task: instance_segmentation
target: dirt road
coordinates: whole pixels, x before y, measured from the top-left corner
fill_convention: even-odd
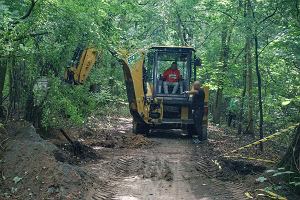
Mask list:
[[[197,145],[181,131],[177,130],[173,130],[167,131],[159,130],[149,134],[149,139],[155,144],[148,148],[129,149],[125,148],[119,149],[95,147],[105,157],[95,163],[84,166],[87,170],[98,176],[101,181],[101,188],[97,185],[87,198],[96,199],[137,200],[178,200],[180,199],[189,200],[238,199],[245,199],[244,193],[245,189],[242,185],[228,181],[221,180],[218,176],[220,175],[219,169],[212,158],[217,154],[212,148],[209,142],[205,142]],[[130,128],[130,120],[123,120],[120,127],[115,130],[126,131]]]
[[[13,123],[7,127],[8,132],[1,132],[1,136],[4,140],[0,157],[0,199],[25,200],[38,200],[42,199],[63,200],[183,200],[247,199],[245,193],[256,199],[263,199],[267,194],[263,196],[262,191],[256,189],[270,187],[274,178],[272,174],[268,175],[264,170],[275,166],[263,164],[259,161],[249,161],[242,159],[226,159],[220,155],[252,142],[254,138],[245,136],[237,136],[234,131],[216,126],[209,126],[209,140],[199,144],[194,144],[192,139],[187,137],[182,130],[157,130],[152,132],[146,138],[142,135],[136,135],[131,132],[131,118],[96,118],[91,117],[85,127],[66,129],[72,138],[81,142],[82,153],[75,155],[73,149],[57,129],[37,134],[35,128],[29,124],[24,122]],[[245,155],[260,157],[275,160],[280,158],[280,154],[273,151],[266,151],[257,155],[256,148],[240,151]],[[255,179],[266,176],[269,181],[260,182]],[[287,194],[290,199],[300,199],[292,193]]]
[[[151,132],[148,137],[131,133],[131,118],[91,118],[84,128],[65,130],[75,139],[81,142],[84,148],[83,154],[75,156],[71,147],[58,130],[50,131],[48,136],[44,132],[39,135],[31,125],[25,127],[16,132],[8,134],[9,139],[5,146],[5,151],[0,160],[0,173],[2,177],[0,181],[0,199],[27,200],[35,199],[98,200],[202,200],[229,199],[246,199],[245,192],[254,190],[250,186],[254,184],[256,174],[260,174],[267,168],[242,161],[222,160],[220,154],[238,147],[245,141],[245,137],[241,138],[228,134],[219,128],[214,126],[209,127],[210,136],[208,141],[198,144],[194,144],[192,139],[187,137],[182,130],[158,130]]]

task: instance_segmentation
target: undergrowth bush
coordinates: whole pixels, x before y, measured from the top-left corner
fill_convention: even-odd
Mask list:
[[[42,115],[42,124],[43,128],[73,126],[80,125],[84,123],[86,118],[93,113],[97,113],[96,111],[106,110],[106,113],[98,112],[99,113],[106,114],[109,112],[109,108],[117,97],[113,96],[108,89],[104,87],[97,93],[93,93],[89,91],[89,84],[79,85],[73,85],[62,82],[59,78],[52,77],[49,81],[49,85],[46,97],[43,104]]]

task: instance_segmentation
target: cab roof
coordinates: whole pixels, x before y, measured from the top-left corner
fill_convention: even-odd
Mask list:
[[[174,51],[179,50],[189,50],[196,51],[193,47],[183,46],[154,46],[148,49],[166,50],[176,50]]]

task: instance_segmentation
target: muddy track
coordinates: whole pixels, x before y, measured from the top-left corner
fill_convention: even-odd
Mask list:
[[[84,166],[87,170],[97,175],[102,182],[95,187],[87,198],[98,200],[114,199],[117,200],[169,200],[173,200],[185,199],[190,200],[203,199],[244,199],[245,188],[241,185],[228,181],[221,180],[219,177],[220,173],[218,166],[214,164],[213,159],[214,153],[208,143],[204,143],[197,145],[193,144],[192,140],[183,135],[181,131],[156,131],[150,134],[149,138],[157,144],[152,147],[144,149],[105,149],[100,153],[106,157],[95,163]]]

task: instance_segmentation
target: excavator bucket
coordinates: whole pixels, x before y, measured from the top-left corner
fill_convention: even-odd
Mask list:
[[[98,51],[94,48],[87,48],[82,51],[78,48],[74,54],[74,56],[72,62],[70,66],[66,68],[65,73],[64,79],[68,82],[74,84],[83,84],[86,80],[89,74],[97,59]]]

